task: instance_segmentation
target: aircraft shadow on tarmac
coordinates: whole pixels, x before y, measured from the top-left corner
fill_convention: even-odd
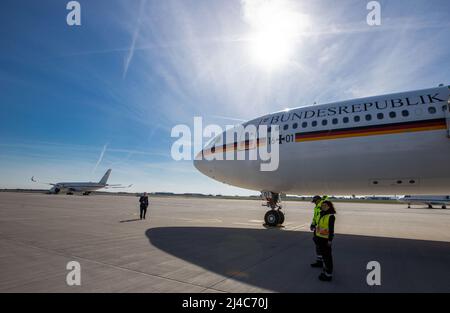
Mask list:
[[[275,229],[255,229],[208,227],[161,227],[148,229],[146,235],[152,245],[176,257],[228,278],[256,287],[278,292],[450,292],[450,242],[444,242],[337,234],[333,246],[335,273],[333,282],[320,282],[317,278],[321,270],[311,268],[310,263],[315,260],[311,233],[307,232]],[[378,261],[381,266],[381,286],[369,286],[365,280],[369,272],[366,268],[368,261]],[[223,287],[227,282],[222,281],[208,287],[229,290]]]

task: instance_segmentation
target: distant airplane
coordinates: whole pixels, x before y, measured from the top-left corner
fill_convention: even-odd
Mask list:
[[[104,175],[98,183],[92,182],[68,182],[48,183],[44,183],[53,186],[49,191],[49,193],[57,194],[61,192],[65,192],[68,194],[72,194],[76,192],[81,192],[85,195],[89,195],[93,191],[100,189],[117,188],[128,188],[133,185],[124,186],[117,184],[112,185],[106,183],[109,177],[112,169],[108,169]],[[30,181],[38,182],[33,175]]]
[[[424,204],[428,205],[428,208],[432,209],[433,205],[437,205],[441,206],[442,209],[446,209],[446,205],[450,205],[450,196],[443,196],[421,195],[413,196],[409,195],[407,195],[403,197],[398,199],[399,202],[406,203],[408,204],[408,208],[410,208],[411,204]]]
[[[223,183],[248,189],[261,191],[270,209],[263,218],[268,225],[281,224],[285,217],[277,204],[280,193],[302,195],[345,194],[396,194],[439,195],[448,194],[450,186],[450,86],[439,85],[439,87],[301,107],[285,110],[255,118],[234,129],[229,129],[209,142],[195,159],[194,166],[203,174]],[[279,143],[279,165],[275,171],[261,171],[261,164],[268,164],[258,154],[256,160],[238,160],[236,155],[262,147],[273,146],[273,142]],[[277,138],[244,128],[252,125],[257,128],[261,125],[279,128],[280,134]],[[219,159],[208,160],[204,157],[215,157]]]

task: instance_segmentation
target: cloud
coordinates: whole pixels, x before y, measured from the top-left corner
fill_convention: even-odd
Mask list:
[[[60,152],[65,153],[69,151],[91,152],[98,151],[98,147],[93,146],[89,145],[73,144],[56,142],[47,142],[43,141],[30,143],[32,142],[23,141],[25,142],[6,142],[0,143],[0,147],[20,149],[24,149],[29,151],[36,150],[46,151],[52,154],[56,152]],[[156,152],[133,149],[121,148],[117,148],[109,147],[108,150],[110,152],[125,153],[131,153],[139,155],[154,156],[167,156],[167,154],[162,152]]]

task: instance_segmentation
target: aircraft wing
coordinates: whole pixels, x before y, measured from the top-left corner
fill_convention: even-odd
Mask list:
[[[122,185],[118,184],[114,184],[112,185],[108,185],[103,188],[107,189],[120,188],[129,188],[134,184],[131,184],[127,186]]]
[[[54,186],[56,185],[55,183],[41,182],[37,180],[36,180],[34,176],[32,176],[31,179],[31,181],[37,183],[46,184]]]

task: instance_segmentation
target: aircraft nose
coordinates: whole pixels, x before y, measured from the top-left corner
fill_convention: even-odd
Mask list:
[[[203,174],[207,176],[212,177],[213,175],[213,167],[211,163],[211,162],[208,161],[201,157],[201,152],[196,158],[193,163],[194,163],[195,168]]]

